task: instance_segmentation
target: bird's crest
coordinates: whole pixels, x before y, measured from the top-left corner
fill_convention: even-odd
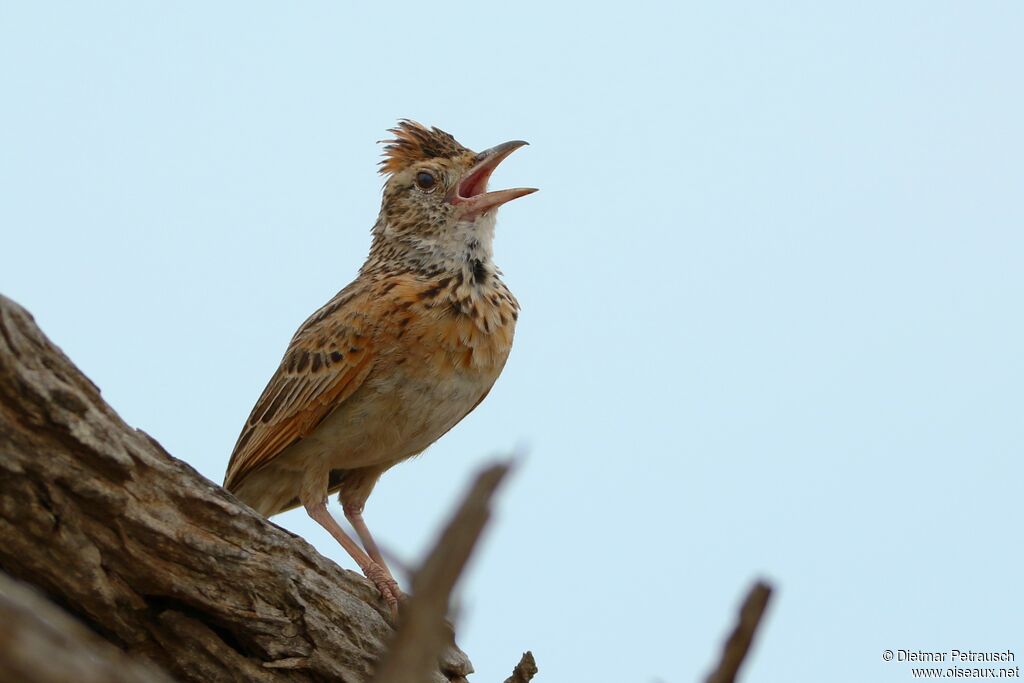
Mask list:
[[[412,120],[402,119],[396,126],[388,131],[396,136],[392,139],[379,141],[385,144],[383,153],[384,157],[380,163],[380,172],[384,174],[393,173],[415,162],[436,158],[449,158],[459,156],[470,151],[459,143],[452,135],[435,127],[428,128]]]

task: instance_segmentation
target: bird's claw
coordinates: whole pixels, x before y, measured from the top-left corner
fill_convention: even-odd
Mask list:
[[[389,573],[378,564],[372,563],[364,572],[367,578],[375,585],[388,605],[393,617],[397,619],[399,602],[406,597],[399,588],[397,583]]]

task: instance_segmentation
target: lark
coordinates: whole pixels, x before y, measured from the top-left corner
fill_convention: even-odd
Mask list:
[[[391,467],[423,452],[483,401],[504,367],[512,345],[519,306],[494,263],[492,250],[498,206],[536,191],[533,187],[487,192],[488,179],[500,162],[527,142],[509,141],[476,154],[441,129],[402,119],[386,142],[380,170],[386,177],[380,213],[372,231],[372,246],[357,278],[299,326],[276,370],[244,425],[228,464],[224,487],[267,517],[300,506],[341,544],[395,613],[401,592],[362,516],[364,507],[380,476]],[[328,511],[328,497],[335,493],[362,546],[350,537]]]

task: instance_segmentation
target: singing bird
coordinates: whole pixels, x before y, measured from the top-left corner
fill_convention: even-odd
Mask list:
[[[385,142],[380,172],[386,176],[380,212],[373,229],[370,251],[355,280],[307,319],[293,336],[281,362],[246,421],[227,466],[224,487],[267,517],[300,506],[341,544],[395,612],[401,593],[363,518],[363,508],[379,477],[395,464],[421,453],[482,402],[504,367],[511,348],[519,306],[491,259],[497,207],[535,191],[532,187],[487,192],[488,180],[499,163],[526,141],[509,141],[476,154],[441,129],[402,119]],[[328,496],[335,492],[362,548],[339,525],[327,509]]]

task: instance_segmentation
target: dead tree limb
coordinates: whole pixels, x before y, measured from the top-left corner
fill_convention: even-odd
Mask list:
[[[451,629],[445,621],[452,592],[490,516],[490,500],[509,468],[508,464],[498,464],[490,467],[480,474],[458,510],[444,530],[435,546],[412,581],[413,595],[403,607],[400,625],[393,642],[374,679],[374,683],[418,683],[429,679],[430,672],[450,641]]]
[[[743,662],[747,655],[760,622],[771,597],[772,589],[766,582],[758,581],[750,589],[740,610],[738,621],[728,639],[726,640],[718,666],[706,679],[706,683],[733,683]]]
[[[44,336],[25,309],[0,295],[0,570],[34,585],[96,633],[128,653],[148,659],[176,679],[186,681],[367,681],[392,634],[385,606],[369,582],[321,557],[308,543],[263,518],[185,464],[171,457],[149,436],[126,425],[103,400],[98,389]],[[432,681],[459,679],[473,669],[463,654],[452,649],[432,672]]]
[[[529,683],[538,672],[538,669],[532,652],[528,651],[522,654],[520,662],[514,668],[511,676],[504,681],[504,683]]]
[[[172,683],[171,679],[155,667],[144,662],[135,661],[88,629],[37,592],[5,575],[0,575],[0,680],[22,683],[134,683]]]

